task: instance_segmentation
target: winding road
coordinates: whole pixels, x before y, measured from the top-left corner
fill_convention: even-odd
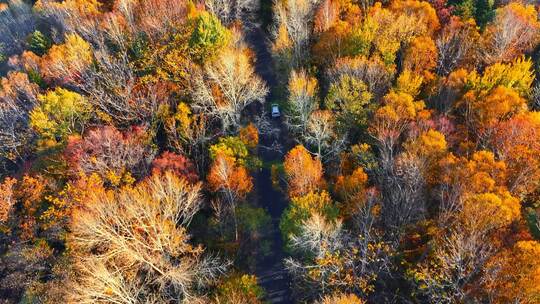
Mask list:
[[[267,231],[272,241],[271,253],[265,257],[260,257],[257,262],[255,271],[261,285],[265,291],[265,302],[270,303],[279,303],[286,304],[293,303],[291,295],[290,279],[283,264],[285,253],[283,249],[283,242],[279,228],[279,222],[282,214],[288,203],[287,199],[283,193],[273,188],[271,177],[271,168],[265,167],[255,175],[255,196],[259,205],[266,209],[272,219],[272,225]],[[273,67],[272,56],[270,52],[270,44],[266,33],[258,25],[249,31],[246,36],[248,42],[256,53],[256,71],[266,82],[271,92],[266,96],[266,104],[271,104],[275,99],[273,92],[278,84]],[[276,137],[262,134],[260,140],[260,146],[258,150],[258,156],[265,164],[283,161],[283,152],[275,151],[263,148],[271,146]],[[280,129],[278,140],[282,147],[286,147],[286,139],[281,120],[273,118],[272,123],[273,127]],[[262,111],[264,107],[259,107],[258,112]]]

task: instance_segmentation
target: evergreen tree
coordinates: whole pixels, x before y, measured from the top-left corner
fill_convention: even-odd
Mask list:
[[[51,47],[52,43],[50,39],[38,30],[36,30],[30,35],[28,43],[29,45],[29,49],[36,54],[41,56],[46,53],[49,48]]]

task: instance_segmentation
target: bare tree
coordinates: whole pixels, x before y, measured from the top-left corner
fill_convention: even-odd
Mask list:
[[[336,292],[349,292],[366,295],[370,290],[369,286],[383,273],[387,271],[390,263],[389,258],[389,248],[385,243],[381,242],[379,236],[373,228],[373,208],[376,204],[372,196],[358,213],[357,226],[360,230],[354,229],[350,231],[343,229],[341,221],[330,222],[320,215],[313,213],[308,220],[304,221],[300,229],[300,233],[291,237],[291,245],[295,253],[295,257],[285,259],[286,267],[293,277],[300,297],[309,299]]]
[[[445,76],[468,60],[474,61],[476,56],[475,51],[475,45],[478,41],[479,35],[474,22],[463,22],[456,18],[452,18],[449,23],[442,30],[436,41],[436,45],[438,51],[436,73],[440,75]]]
[[[204,113],[212,117],[218,118],[225,132],[234,132],[239,128],[241,115],[245,107],[254,102],[258,102],[263,103],[268,92],[268,88],[264,82],[255,72],[246,49],[242,48],[227,48],[218,56],[220,57],[206,65],[202,73],[197,72],[193,75],[191,94],[195,102],[193,106],[197,111]]]
[[[94,51],[95,63],[94,68],[90,69],[82,76],[82,80],[80,84],[82,91],[86,93],[89,97],[89,101],[100,111],[107,116],[111,118],[116,125],[126,127],[134,124],[149,123],[155,114],[158,106],[163,103],[168,103],[169,99],[169,94],[168,89],[165,84],[161,83],[139,84],[125,52],[121,52],[118,57],[114,55],[107,49],[103,47]]]
[[[379,180],[382,192],[381,221],[386,229],[387,237],[392,240],[398,242],[403,232],[402,228],[409,224],[421,219],[425,216],[426,209],[425,204],[425,179],[423,173],[424,166],[420,158],[405,152],[394,159],[392,156],[391,166],[382,165],[379,174]]]
[[[425,286],[420,290],[431,303],[463,303],[474,302],[473,289],[466,288],[481,276],[487,262],[494,252],[488,239],[481,233],[473,231],[464,231],[458,227],[454,227],[447,232],[446,236],[434,243],[435,251],[432,256],[437,260],[421,264],[419,271],[423,278],[419,282]]]
[[[260,7],[260,0],[205,0],[204,2],[207,10],[219,18],[221,22],[225,25],[229,25],[236,21],[244,22],[248,21],[254,21],[255,14],[257,13]]]
[[[313,19],[318,2],[318,0],[293,0],[289,1],[276,1],[274,9],[274,18],[275,18],[273,35],[276,40],[280,34],[280,28],[284,28],[289,39],[292,43],[292,59],[290,63],[292,68],[299,68],[309,57],[309,44],[312,32],[313,23]]]
[[[186,228],[202,204],[199,194],[200,184],[192,185],[170,173],[154,176],[133,188],[123,189],[111,195],[97,188],[83,208],[76,213],[72,221],[70,241],[73,249],[75,272],[71,279],[71,286],[66,290],[70,300],[79,303],[180,303],[201,301],[200,294],[196,291],[215,281],[228,265],[211,256],[205,256],[202,247],[190,245]]]
[[[330,159],[338,154],[344,148],[345,142],[345,138],[339,138],[335,130],[335,120],[332,113],[326,110],[317,110],[311,114],[307,123],[306,132],[303,139],[307,145],[313,147],[315,150],[314,154],[323,161]]]
[[[97,3],[89,2],[82,4],[74,0],[70,0],[59,2],[48,0],[39,1],[36,7],[42,20],[49,23],[53,36],[53,40],[59,44],[66,33],[76,33],[87,41],[92,42],[103,37],[100,27],[100,21],[98,17],[98,7]]]

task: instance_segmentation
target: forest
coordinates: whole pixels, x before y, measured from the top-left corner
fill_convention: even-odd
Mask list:
[[[353,304],[397,303],[540,304],[540,78],[540,2],[529,0],[0,0],[0,304],[110,303],[115,304],[270,304],[274,303]]]

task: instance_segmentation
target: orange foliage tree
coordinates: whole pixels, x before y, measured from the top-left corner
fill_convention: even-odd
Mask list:
[[[323,185],[323,168],[320,160],[311,156],[311,155],[303,146],[298,145],[287,153],[284,163],[285,172],[287,176],[289,195],[291,197],[302,196],[318,189]]]
[[[68,34],[64,43],[60,45],[54,45],[43,58],[41,65],[41,70],[45,79],[51,82],[58,81],[58,83],[63,84],[67,83],[74,84],[81,80],[82,75],[91,65],[93,58],[91,47],[89,43],[76,34]]]
[[[15,204],[15,200],[13,190],[14,190],[14,186],[17,181],[16,179],[11,178],[7,177],[0,185],[0,224],[3,224],[7,222]]]
[[[239,164],[234,157],[221,151],[218,151],[211,166],[207,179],[210,189],[214,191],[220,191],[223,195],[225,200],[228,205],[233,217],[235,228],[235,240],[237,241],[239,237],[238,230],[238,223],[236,213],[237,204],[252,190],[253,186],[252,178],[247,170],[243,165]]]
[[[239,136],[240,139],[246,146],[247,147],[251,149],[255,149],[257,146],[259,142],[259,135],[257,127],[252,123],[251,123],[246,126],[240,129]]]
[[[538,282],[540,279],[540,264],[538,257],[540,254],[540,244],[536,241],[530,240],[528,241],[518,241],[512,248],[506,249],[492,258],[488,265],[494,271],[492,280],[488,280],[485,287],[495,295],[495,299],[494,303],[507,303],[518,300],[519,302],[528,304],[537,303],[540,299],[540,286]]]
[[[508,186],[510,191],[519,197],[521,197],[537,189],[540,178],[540,146],[540,112],[526,112],[517,115],[506,121],[500,122],[496,127],[491,138],[491,142],[498,157],[507,164]]]

